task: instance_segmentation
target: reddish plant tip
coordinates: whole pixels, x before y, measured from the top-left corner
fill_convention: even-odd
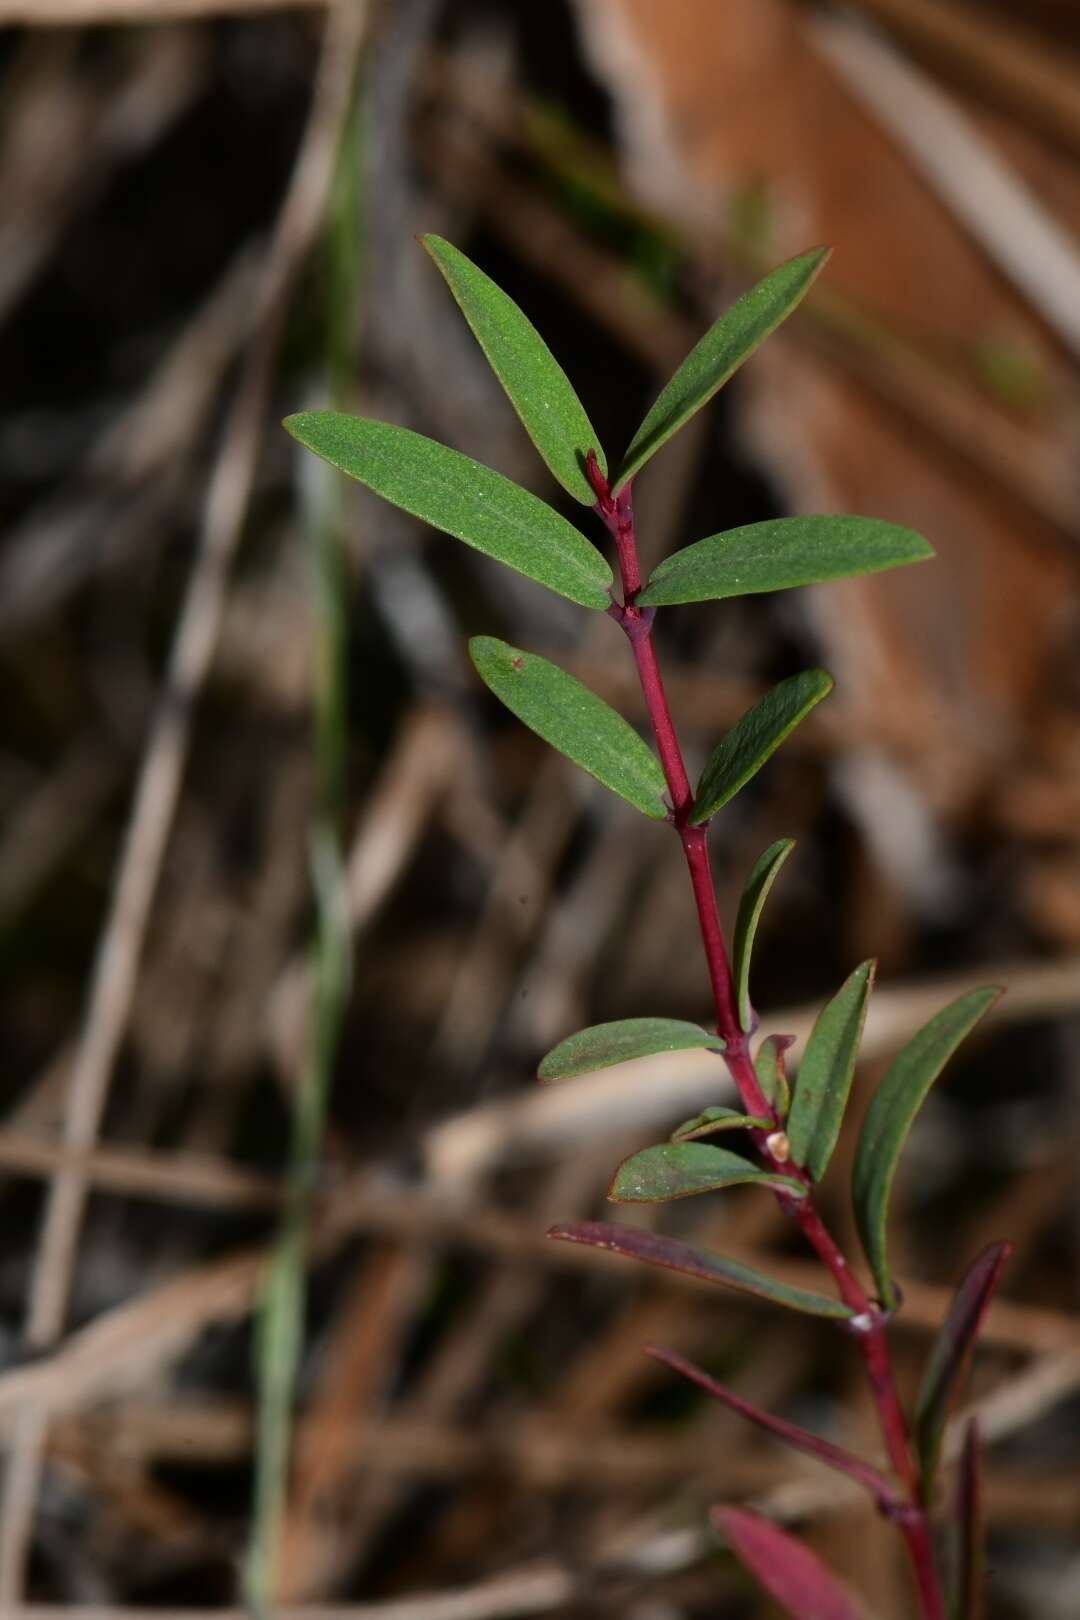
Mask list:
[[[602,508],[610,507],[611,503],[610,488],[606,479],[600,468],[595,451],[591,448],[586,452],[585,463],[585,471],[588,481]]]

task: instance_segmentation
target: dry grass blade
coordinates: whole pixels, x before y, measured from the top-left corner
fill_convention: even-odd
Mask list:
[[[40,28],[75,28],[124,24],[139,26],[232,15],[241,16],[297,8],[327,9],[335,0],[0,0],[0,25],[28,25]]]
[[[235,1319],[250,1310],[265,1258],[262,1249],[237,1254],[197,1267],[94,1320],[49,1355],[0,1374],[0,1423],[11,1424],[28,1402],[58,1413],[80,1411],[157,1373],[185,1350],[209,1324]],[[348,1237],[361,1233],[408,1243],[424,1242],[437,1249],[459,1246],[466,1251],[561,1269],[593,1269],[606,1263],[602,1255],[546,1241],[532,1220],[514,1219],[484,1206],[456,1207],[412,1189],[394,1191],[370,1184],[341,1193],[327,1205],[314,1234],[314,1253],[332,1255]],[[1037,1391],[1039,1400],[1060,1398],[1080,1372],[1080,1323],[1065,1312],[998,1299],[987,1317],[981,1342],[988,1347],[1055,1357],[1051,1382]],[[921,1333],[935,1333],[951,1298],[951,1289],[905,1279],[905,1303],[898,1325]],[[820,1280],[813,1264],[731,1244],[731,1258],[766,1270],[791,1286],[813,1287]],[[671,1273],[656,1273],[655,1286],[700,1294],[700,1286]],[[613,1258],[609,1264],[626,1278],[625,1263]],[[1000,1433],[988,1416],[987,1434]]]
[[[648,1059],[578,1079],[572,1086],[545,1089],[478,1106],[431,1129],[424,1144],[430,1175],[437,1186],[470,1181],[492,1166],[608,1130],[612,1116],[626,1126],[658,1126],[680,1114],[688,1115],[713,1102],[721,1082],[714,1059],[683,1053]],[[1074,1011],[1080,1003],[1080,963],[1074,957],[1043,964],[995,964],[981,970],[978,977],[1009,985],[1009,992],[993,1013],[994,1022],[1019,1022]],[[971,987],[972,974],[912,985],[880,988],[871,1007],[861,1052],[863,1062],[895,1052],[945,1001]],[[770,1026],[796,1036],[795,1058],[812,1025],[818,1008],[805,1006],[768,1013]]]
[[[152,543],[165,511],[180,502],[192,448],[209,415],[226,370],[252,326],[262,249],[242,248],[203,304],[189,319],[133,402],[108,424],[81,465],[56,494],[33,509],[10,537],[0,564],[0,631],[12,637],[47,619],[90,574],[103,567],[115,569],[136,547]],[[102,533],[110,537],[103,556],[98,540]]]
[[[572,1573],[556,1566],[535,1566],[464,1588],[371,1604],[308,1606],[283,1605],[274,1609],[275,1620],[492,1620],[550,1612],[566,1605],[576,1595],[580,1583]],[[249,1611],[241,1608],[185,1609],[123,1607],[102,1605],[53,1606],[15,1603],[5,1611],[10,1620],[58,1620],[61,1614],[76,1620],[250,1620]]]
[[[418,707],[406,721],[367,804],[349,850],[344,878],[345,903],[354,937],[371,925],[395,884],[408,868],[424,828],[446,793],[466,743],[455,715],[436,705]],[[285,968],[273,990],[269,1018],[274,1054],[283,1076],[295,1075],[305,1039],[310,981],[305,961],[299,956]]]
[[[999,269],[1006,274],[1074,355],[1080,354],[1080,248],[951,101],[890,47],[842,18],[818,18],[809,35],[849,89],[882,124]]]
[[[91,1148],[97,1136],[115,1060],[128,1018],[145,931],[189,749],[194,707],[212,662],[224,608],[229,570],[247,512],[268,390],[289,294],[321,221],[351,83],[350,49],[356,49],[364,21],[363,8],[344,3],[331,13],[310,119],[278,222],[257,301],[256,331],[207,494],[199,549],[177,623],[163,697],[140,772],[111,905],[94,966],[85,1021],[72,1072],[64,1130],[65,1145],[78,1154]],[[88,1183],[80,1168],[63,1170],[50,1186],[28,1313],[27,1341],[38,1348],[54,1343],[62,1331]],[[14,1603],[22,1593],[43,1439],[41,1413],[25,1413],[0,1506],[0,1602]]]
[[[78,74],[69,74],[64,56],[60,53],[42,63],[44,84],[32,72],[13,108],[0,173],[0,318],[8,313],[25,291],[75,215],[86,209],[111,176],[112,171],[159,141],[189,106],[202,83],[203,54],[196,39],[186,31],[148,37],[122,84],[110,94],[92,91]],[[47,105],[51,139],[41,141],[40,107]],[[0,22],[6,21],[0,0]]]
[[[873,13],[883,24],[921,50],[931,61],[945,65],[960,77],[1012,107],[1036,125],[1074,148],[1080,148],[1080,95],[1074,63],[1047,49],[1033,31],[972,5],[940,0],[860,0],[862,8]]]

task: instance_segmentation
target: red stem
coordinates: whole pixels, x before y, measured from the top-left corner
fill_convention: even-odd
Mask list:
[[[928,1519],[919,1495],[919,1482],[889,1357],[886,1335],[887,1315],[863,1289],[821,1219],[812,1199],[810,1177],[788,1162],[779,1121],[760,1089],[742,1027],[710,870],[706,827],[689,824],[693,795],[666,696],[653,639],[654,610],[635,606],[641,587],[630,485],[613,498],[591,450],[585,468],[597,497],[596,510],[615,540],[624,600],[608,609],[630,642],[670,799],[672,822],[680,839],[689,872],[715,1004],[717,1032],[725,1041],[725,1061],[747,1113],[772,1116],[777,1132],[752,1132],[755,1146],[766,1167],[800,1181],[807,1190],[802,1198],[780,1192],[777,1199],[833,1277],[840,1297],[854,1312],[849,1325],[862,1354],[890,1461],[905,1493],[894,1517],[907,1545],[925,1620],[945,1620],[945,1609],[935,1563]]]

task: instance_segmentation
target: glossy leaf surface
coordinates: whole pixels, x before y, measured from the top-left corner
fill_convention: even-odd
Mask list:
[[[793,1162],[808,1169],[815,1182],[823,1177],[838,1137],[853,1078],[876,964],[868,960],[855,970],[821,1012],[808,1039],[796,1076],[786,1129]]]
[[[667,814],[664,775],[658,760],[626,720],[578,680],[541,657],[520,650],[492,637],[473,637],[469,643],[470,656],[482,680],[519,719],[563,755],[650,818],[664,820]]]
[[[671,1142],[688,1141],[734,1129],[771,1129],[771,1121],[761,1117],[748,1115],[727,1107],[713,1106],[703,1110],[698,1115],[678,1126],[671,1136]]]
[[[755,1075],[761,1090],[766,1099],[776,1110],[781,1120],[786,1120],[790,1105],[790,1091],[785,1068],[784,1053],[794,1044],[795,1036],[774,1034],[765,1038],[759,1047],[754,1060]]]
[[[732,1551],[767,1593],[795,1620],[863,1620],[860,1612],[848,1591],[816,1555],[770,1521],[742,1509],[721,1506],[711,1509],[711,1519],[726,1539]]]
[[[300,443],[389,502],[576,603],[604,612],[610,604],[611,569],[600,551],[550,506],[503,476],[448,447],[403,427],[330,411],[316,411],[289,416],[283,425]]]
[[[718,1053],[723,1051],[724,1043],[721,1038],[690,1022],[663,1018],[634,1018],[592,1026],[567,1037],[547,1054],[539,1065],[538,1076],[543,1081],[560,1081],[637,1058],[682,1050],[703,1049]]]
[[[760,344],[800,302],[829,256],[828,248],[815,248],[781,264],[740,298],[701,338],[667,383],[636,432],[619,469],[612,493],[617,493],[692,415],[706,404]]]
[[[928,559],[934,552],[916,532],[884,521],[854,516],[807,516],[770,520],[707,537],[671,555],[660,564],[636,600],[640,606],[700,602],[792,588],[868,574]]]
[[[837,1320],[848,1320],[853,1313],[841,1301],[784,1284],[740,1263],[659,1234],[603,1222],[560,1223],[547,1234],[556,1239],[590,1246],[648,1264],[675,1271],[700,1281],[719,1284],[805,1314]]]
[[[725,735],[706,765],[699,783],[690,818],[691,825],[699,825],[708,820],[758,772],[795,727],[833,688],[832,678],[823,669],[801,673],[782,681],[741,717],[734,727]]]
[[[629,1157],[618,1167],[608,1192],[609,1199],[614,1202],[666,1202],[742,1183],[753,1182],[781,1189],[800,1197],[806,1194],[801,1184],[787,1177],[762,1170],[749,1161],[727,1150],[694,1141],[681,1143],[666,1143],[645,1149]]]
[[[766,899],[781,867],[795,846],[793,839],[782,839],[772,844],[761,856],[750,873],[741,896],[733,936],[733,973],[741,1029],[749,1033],[755,1026],[750,994],[750,968],[756,934]]]
[[[573,497],[591,508],[596,499],[583,470],[585,455],[593,448],[602,473],[608,471],[599,440],[567,376],[534,326],[518,305],[458,249],[437,235],[425,235],[420,240],[438,267],[529,436],[553,475]]]
[[[946,1318],[937,1335],[926,1366],[916,1403],[916,1440],[924,1498],[929,1501],[939,1460],[942,1440],[950,1409],[964,1377],[983,1320],[999,1281],[1011,1247],[1008,1243],[995,1243],[988,1246],[971,1265],[958,1286]]]
[[[895,1170],[912,1122],[927,1093],[958,1046],[1002,993],[997,987],[970,991],[946,1007],[909,1041],[887,1069],[868,1108],[857,1146],[853,1174],[853,1199],[860,1240],[874,1276],[883,1306],[893,1309],[898,1301],[888,1270],[886,1231],[888,1201]]]
[[[646,1353],[668,1366],[716,1400],[784,1443],[842,1473],[867,1489],[878,1505],[884,1508],[894,1506],[897,1493],[884,1475],[852,1453],[827,1440],[758,1408],[712,1378],[703,1370],[676,1353],[662,1348],[647,1346]]]

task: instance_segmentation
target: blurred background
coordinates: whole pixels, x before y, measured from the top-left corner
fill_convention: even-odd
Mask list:
[[[677,844],[545,750],[482,692],[462,649],[481,630],[559,659],[636,722],[644,720],[619,632],[327,475],[279,429],[286,412],[330,402],[430,433],[560,503],[415,233],[447,235],[524,305],[566,368],[612,456],[703,328],[767,266],[820,241],[835,255],[801,312],[641,475],[637,504],[646,559],[736,524],[803,510],[868,512],[925,532],[939,561],[866,581],[663,613],[658,637],[693,776],[720,734],[771,681],[820,661],[838,690],[715,824],[712,851],[725,917],[766,843],[798,838],[759,935],[755,997],[768,1029],[805,1033],[815,1006],[868,954],[882,962],[852,1118],[892,1050],[953,993],[991,981],[1011,991],[927,1105],[896,1183],[893,1253],[907,1300],[894,1332],[898,1373],[909,1392],[962,1267],[991,1238],[1016,1244],[970,1387],[988,1445],[989,1620],[1066,1620],[1080,1612],[1080,1216],[1073,1167],[1080,1141],[1080,479],[1080,25],[1073,0],[857,0],[552,0],[540,7],[481,0],[0,0],[0,664],[0,1006],[4,1053],[0,1131],[0,1605],[86,1605],[96,1614],[226,1607],[270,1595],[290,1610],[422,1620],[588,1612],[646,1620],[773,1616],[705,1527],[711,1501],[752,1501],[779,1515],[848,1576],[877,1620],[915,1612],[893,1533],[812,1461],[790,1457],[641,1355],[649,1340],[692,1354],[746,1397],[871,1454],[878,1443],[858,1364],[832,1329],[542,1238],[551,1221],[601,1216],[612,1165],[728,1091],[716,1060],[685,1054],[540,1092],[533,1078],[542,1053],[581,1024],[646,1012],[708,1021],[708,989]],[[618,1218],[689,1235],[804,1286],[818,1280],[769,1198],[749,1190]],[[823,1201],[849,1246],[846,1132]]]

